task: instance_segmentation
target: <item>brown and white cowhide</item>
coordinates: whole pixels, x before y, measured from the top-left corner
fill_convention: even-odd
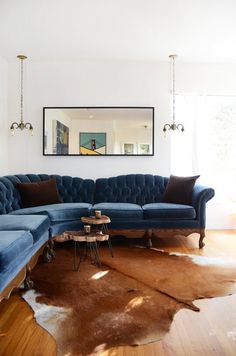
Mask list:
[[[236,292],[236,262],[232,259],[215,258],[164,252],[159,250],[124,246],[115,248],[115,258],[111,258],[108,249],[104,248],[100,249],[101,257],[103,264],[102,268],[98,268],[90,263],[89,258],[82,263],[78,272],[73,271],[73,248],[58,249],[56,259],[50,264],[41,264],[36,267],[32,274],[36,290],[27,292],[22,296],[33,308],[37,322],[48,331],[56,339],[59,355],[94,355],[100,351],[119,345],[140,345],[160,340],[168,332],[175,313],[182,308],[187,308],[196,311],[200,310],[193,304],[196,299],[228,295]]]

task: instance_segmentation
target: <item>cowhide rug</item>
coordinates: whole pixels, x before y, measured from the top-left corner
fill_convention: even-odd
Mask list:
[[[36,290],[25,293],[23,297],[33,308],[37,322],[48,331],[56,339],[59,355],[94,355],[102,350],[121,345],[140,345],[160,340],[168,332],[175,313],[182,308],[188,308],[194,311],[200,311],[192,302],[196,299],[228,295],[236,292],[236,263],[233,259],[212,258],[193,255],[171,254],[157,250],[138,247],[118,246],[115,250],[115,258],[111,258],[107,248],[100,249],[103,265],[100,269],[90,263],[89,258],[82,263],[78,272],[73,271],[73,247],[58,248],[56,259],[50,264],[39,264],[34,270],[32,274]]]

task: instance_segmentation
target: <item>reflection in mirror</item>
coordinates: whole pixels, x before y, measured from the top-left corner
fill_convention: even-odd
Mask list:
[[[44,108],[44,141],[43,145],[44,149],[43,154],[46,155],[153,155],[154,107],[139,108],[128,107],[128,108],[114,107],[60,108],[53,108]]]

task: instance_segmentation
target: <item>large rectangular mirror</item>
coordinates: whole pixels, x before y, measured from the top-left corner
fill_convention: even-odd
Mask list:
[[[43,131],[43,155],[87,155],[104,155],[149,156],[154,155],[154,107],[45,107],[43,112],[44,116]]]

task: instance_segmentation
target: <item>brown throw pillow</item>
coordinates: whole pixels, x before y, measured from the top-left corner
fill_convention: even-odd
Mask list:
[[[61,201],[57,188],[56,181],[55,179],[51,179],[49,180],[30,183],[17,183],[17,187],[20,193],[22,205],[23,208],[44,205],[61,203]]]
[[[201,176],[182,177],[171,175],[167,184],[162,201],[162,202],[189,205],[193,204],[192,203],[192,193],[196,180]]]

